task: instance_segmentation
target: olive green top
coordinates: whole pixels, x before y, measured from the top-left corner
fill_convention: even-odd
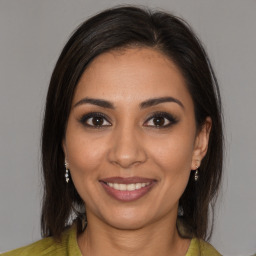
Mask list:
[[[77,234],[75,224],[63,233],[61,243],[55,242],[53,238],[49,237],[38,241],[30,245],[8,252],[1,254],[3,256],[46,256],[44,255],[51,256],[63,256],[67,255],[78,256],[82,256],[82,255],[77,243],[77,238],[76,234]],[[189,248],[185,256],[221,256],[209,243],[203,241],[196,238],[192,238]]]

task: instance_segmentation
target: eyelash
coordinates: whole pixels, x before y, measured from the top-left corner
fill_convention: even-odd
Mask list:
[[[149,122],[149,121],[154,119],[155,118],[163,118],[169,121],[169,124],[162,126],[153,125],[149,125],[149,127],[154,127],[158,129],[161,129],[168,128],[173,125],[177,123],[178,121],[178,119],[171,114],[164,112],[156,112],[154,113],[147,119],[145,123]]]
[[[97,118],[101,118],[105,119],[102,121],[107,121],[109,124],[110,122],[107,117],[107,116],[102,113],[98,112],[92,112],[82,116],[79,121],[85,126],[91,128],[95,128],[97,129],[105,127],[107,126],[105,125],[104,126],[100,125],[91,125],[87,123],[89,119]],[[113,126],[111,124],[110,125],[106,125],[109,126]]]
[[[108,118],[105,114],[98,112],[92,112],[82,116],[79,121],[85,126],[94,129],[100,129],[105,127],[112,126],[112,125]],[[153,127],[158,129],[162,129],[167,128],[177,123],[178,121],[178,119],[172,115],[168,113],[164,112],[155,112],[145,121],[143,125],[151,120],[152,120],[155,118],[164,118],[166,123],[166,119],[169,123],[168,124],[163,126],[151,125],[144,125],[147,127]],[[92,125],[87,123],[88,121],[89,120],[94,118],[103,118],[103,124],[106,120],[109,124],[110,125]]]

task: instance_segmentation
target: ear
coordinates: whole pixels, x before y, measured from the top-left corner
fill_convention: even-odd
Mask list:
[[[64,153],[65,159],[66,161],[67,159],[67,153],[66,148],[66,144],[65,137],[62,141],[62,148]]]
[[[191,170],[197,170],[200,165],[202,160],[206,154],[207,152],[209,140],[210,133],[212,125],[212,121],[210,117],[207,117],[205,121],[197,135],[195,141],[193,155],[191,165]]]

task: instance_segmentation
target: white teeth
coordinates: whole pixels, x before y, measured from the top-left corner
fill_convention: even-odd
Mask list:
[[[128,184],[127,186],[127,190],[130,191],[132,191],[136,189],[135,186],[136,188],[136,184]]]
[[[113,186],[114,189],[119,190],[120,190],[120,184],[116,183],[114,183]]]
[[[127,189],[127,185],[125,184],[120,184],[120,189],[119,190],[123,191]]]
[[[113,187],[113,183],[108,183],[107,182],[108,186]]]
[[[136,183],[136,189],[140,189],[142,186],[142,184],[140,183]]]
[[[144,187],[149,185],[151,183],[149,182],[145,183],[139,183],[127,184],[111,183],[107,183],[107,185],[117,190],[124,191],[133,191]]]

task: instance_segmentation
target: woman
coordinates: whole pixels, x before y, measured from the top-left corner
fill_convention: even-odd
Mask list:
[[[3,255],[148,255],[221,255],[206,241],[211,235],[213,223],[209,219],[209,206],[213,206],[221,179],[223,151],[221,105],[218,85],[209,60],[202,46],[187,24],[177,17],[161,12],[153,12],[133,7],[118,7],[103,12],[89,19],[78,28],[64,47],[52,75],[47,98],[42,137],[42,150],[43,172],[45,182],[41,224],[43,239],[31,245]]]

